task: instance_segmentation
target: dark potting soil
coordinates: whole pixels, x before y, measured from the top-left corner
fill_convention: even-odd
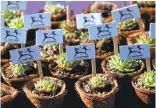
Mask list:
[[[52,97],[58,94],[59,92],[60,94],[61,89],[59,86],[58,89],[54,92],[42,92],[37,90],[33,87],[31,91],[32,93],[40,96],[45,96]]]
[[[33,74],[37,74],[37,69],[36,71],[35,67],[29,67],[32,68],[24,72],[26,73],[21,75],[15,76],[14,76],[10,68],[10,66],[8,67],[4,70],[4,73],[5,77],[10,78],[8,79],[13,78],[18,78],[27,76]]]
[[[108,70],[111,72],[115,73],[119,75],[122,74],[122,73],[118,71],[119,70],[113,69],[111,69],[108,61],[106,64],[107,71]],[[139,61],[136,61],[136,65],[137,64],[134,68],[136,69],[132,72],[126,72],[128,73],[132,73],[138,71],[141,67],[141,65]],[[123,73],[123,74],[127,74],[125,73]]]
[[[59,77],[74,77],[78,75],[82,75],[85,74],[86,70],[88,67],[88,65],[84,62],[85,63],[81,63],[73,68],[74,69],[68,70],[66,70],[58,67],[57,63],[55,61],[51,62],[51,63],[49,67],[52,72],[56,72],[54,74],[58,76]]]

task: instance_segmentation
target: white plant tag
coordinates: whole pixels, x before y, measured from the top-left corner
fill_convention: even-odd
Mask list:
[[[95,58],[95,44],[85,44],[81,45],[69,46],[66,48],[67,56],[67,60],[69,61],[78,60],[82,60]]]
[[[27,9],[27,1],[1,1],[1,10],[22,10],[23,11]]]
[[[118,22],[122,22],[129,19],[137,18],[141,18],[140,12],[137,4],[132,5],[128,6],[122,8],[111,11],[114,21]]]
[[[46,12],[47,13],[42,13],[34,14],[24,15],[24,27],[28,29],[39,28],[47,27],[51,26],[51,17],[50,13]]]
[[[15,43],[20,44],[25,44],[26,42],[26,38],[27,30],[25,29],[9,28],[2,28],[0,29],[1,31],[1,42]]]
[[[39,46],[30,46],[32,47],[28,47],[12,50],[8,51],[10,52],[11,59],[13,64],[17,64],[27,62],[38,60],[40,60],[41,59],[40,50]]]
[[[2,14],[0,14],[0,27],[4,27],[4,15]]]
[[[76,20],[77,28],[80,29],[87,28],[92,25],[98,25],[102,24],[102,14],[100,13],[91,13],[87,14],[77,14],[76,16]]]
[[[109,22],[111,23],[106,23],[101,25],[97,25],[89,26],[88,29],[90,39],[93,40],[104,38],[109,37],[113,37],[118,35],[117,22]]]
[[[149,37],[152,38],[156,38],[156,23],[150,23],[150,28]]]
[[[57,29],[55,30],[38,30],[36,33],[36,45],[53,44],[58,44],[63,43],[63,30],[61,29]]]
[[[120,56],[121,60],[125,60],[138,59],[150,58],[150,49],[149,44],[136,44],[132,45],[128,45],[120,46]]]

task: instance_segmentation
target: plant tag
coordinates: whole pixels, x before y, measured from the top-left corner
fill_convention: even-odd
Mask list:
[[[51,17],[50,13],[46,12],[47,13],[42,13],[34,14],[24,15],[24,27],[28,29],[39,28],[41,28],[51,26]]]
[[[121,22],[122,22],[129,19],[137,18],[141,18],[140,12],[137,4],[132,5],[128,6],[122,8],[111,11],[114,21]]]
[[[21,44],[25,44],[26,42],[26,38],[27,30],[25,29],[9,28],[1,28],[1,42],[14,43]]]
[[[46,4],[50,5],[51,4],[62,4],[60,3],[68,4],[72,2],[70,1],[46,1]]]
[[[11,59],[13,64],[17,64],[27,62],[38,60],[40,60],[41,59],[40,50],[39,46],[30,46],[32,47],[28,47],[12,50],[8,51],[10,52]]]
[[[99,25],[95,25],[91,26],[88,27],[89,35],[90,39],[93,40],[104,38],[109,37],[113,37],[118,35],[117,22],[112,22],[103,24]]]
[[[120,46],[120,56],[121,60],[125,60],[138,59],[150,58],[150,49],[149,44],[136,44],[132,45],[128,45]]]
[[[27,9],[27,1],[1,1],[1,10],[22,10],[23,11]]]
[[[76,17],[77,28],[79,29],[88,28],[88,26],[94,25],[98,25],[103,24],[102,21],[102,17],[101,13],[90,13],[88,14],[77,14]]]
[[[156,23],[150,23],[150,28],[149,37],[152,38],[156,38]]]
[[[2,14],[0,14],[0,27],[4,27],[4,15]]]
[[[61,29],[57,29],[55,30],[38,30],[36,33],[36,45],[53,44],[58,44],[63,43],[63,30]]]
[[[95,44],[84,44],[82,45],[69,46],[66,48],[67,56],[67,60],[69,61],[76,60],[80,60],[91,59],[95,58]]]

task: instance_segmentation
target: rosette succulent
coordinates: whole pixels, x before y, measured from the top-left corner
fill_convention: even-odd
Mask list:
[[[136,39],[137,44],[138,43],[145,44],[149,44],[151,46],[155,45],[156,40],[154,39],[156,38],[148,38],[147,36],[141,35],[137,38]]]
[[[156,87],[156,71],[148,71],[150,72],[145,72],[141,78],[140,76],[140,81],[142,82],[144,86],[149,87]]]
[[[89,79],[91,85],[92,84],[94,86],[99,87],[100,86],[104,86],[105,84],[105,79],[102,77],[98,76],[94,76]]]
[[[20,17],[12,19],[8,25],[10,28],[23,28],[24,27],[24,23],[22,18]]]
[[[44,77],[46,78],[41,79],[34,84],[36,90],[40,91],[41,92],[55,92],[58,88],[57,83],[52,79],[48,77]]]
[[[118,55],[114,55],[110,57],[112,58],[108,61],[109,65],[108,63],[110,69],[115,70],[116,70],[120,73],[127,73],[134,72],[137,65],[137,62],[134,60],[127,60],[125,61],[120,59],[119,53]]]
[[[56,62],[57,62],[59,68],[64,68],[62,69],[67,68],[72,68],[76,66],[79,62],[80,61],[67,61],[66,53],[61,53],[57,58]]]
[[[49,13],[55,14],[62,13],[64,10],[64,6],[63,6],[59,4],[55,5],[46,5],[45,10],[47,12],[51,12]]]
[[[131,20],[127,20],[123,22],[121,22],[119,26],[121,26],[118,28],[122,31],[131,30],[135,29],[138,25],[138,23],[136,19],[129,19]]]

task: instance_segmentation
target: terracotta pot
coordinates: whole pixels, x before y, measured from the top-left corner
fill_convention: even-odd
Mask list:
[[[62,103],[63,103],[66,90],[64,89],[66,89],[66,85],[64,81],[60,80],[63,84],[60,92],[56,95],[52,97],[46,96],[40,96],[33,93],[32,93],[31,89],[32,90],[34,86],[34,82],[35,83],[41,79],[39,78],[35,78],[37,79],[34,79],[28,82],[24,85],[24,91],[28,99],[38,108],[62,108]],[[53,79],[58,81],[60,79],[58,79],[51,77]]]
[[[3,73],[5,73],[5,69],[9,67],[11,65],[8,63],[6,64],[1,68],[2,76],[5,81],[5,82],[14,87],[20,89],[24,84],[26,82],[35,78],[39,77],[39,75],[37,74],[31,74],[27,76],[16,78],[10,78],[12,79],[5,77],[7,76]]]
[[[155,90],[153,91],[148,90],[139,88],[138,89],[134,83],[134,81],[139,77],[137,76],[138,77],[134,77],[131,83],[132,83],[132,85],[134,88],[137,95],[144,103],[149,104],[155,101],[155,92],[156,94]]]
[[[11,108],[13,101],[13,99],[14,101],[18,94],[18,91],[12,87],[6,85],[2,83],[0,83],[1,89],[7,94],[5,96],[1,97],[0,96],[1,107],[4,108]]]
[[[66,45],[70,46],[75,45],[79,45],[81,41],[80,39],[74,39],[76,40],[72,39],[74,40],[70,39],[66,39],[68,40],[65,40]]]
[[[82,82],[86,81],[87,80],[93,76],[91,75],[87,75],[87,76],[80,78],[75,84],[76,91],[77,91],[85,105],[89,108],[114,108],[115,102],[114,104],[115,99],[115,95],[118,90],[118,86],[117,82],[115,78],[112,78],[112,80],[114,84],[114,86],[112,90],[106,94],[90,94],[83,91],[81,87]],[[102,74],[96,74],[99,75],[104,75]]]

